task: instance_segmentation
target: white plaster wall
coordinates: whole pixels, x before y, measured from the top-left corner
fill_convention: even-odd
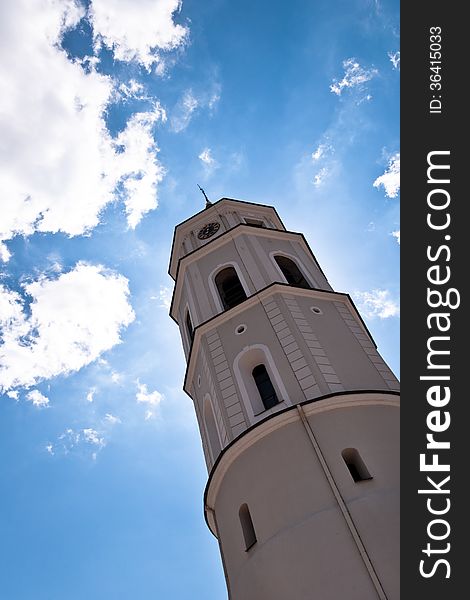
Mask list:
[[[220,543],[229,580],[232,600],[284,600],[289,597],[298,600],[376,600],[378,596],[303,426],[299,420],[273,432],[242,452],[226,471],[216,497],[215,510]],[[313,416],[309,420],[319,440],[325,458],[343,495],[354,522],[389,600],[399,600],[398,503],[398,409],[390,406],[370,407],[359,406]],[[354,483],[341,456],[341,450],[352,446],[359,450],[373,476],[373,480]],[[244,503],[248,503],[258,542],[246,552],[238,515],[239,507]]]

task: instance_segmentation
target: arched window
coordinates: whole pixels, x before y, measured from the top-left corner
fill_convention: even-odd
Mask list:
[[[214,462],[221,451],[221,446],[211,402],[209,395],[205,396],[203,408],[204,421],[208,440],[210,447],[211,452]]]
[[[239,512],[239,517],[241,525],[245,543],[245,551],[248,551],[257,541],[256,535],[253,524],[249,509],[246,503],[240,507]]]
[[[221,270],[215,277],[215,283],[224,308],[226,310],[239,304],[247,298],[246,294],[234,267],[230,266]]]
[[[304,288],[310,289],[311,287],[303,275],[295,262],[289,258],[285,256],[281,255],[275,255],[274,258],[279,267],[282,272],[288,283],[294,286]]]
[[[186,325],[189,338],[190,342],[192,343],[194,339],[194,331],[189,310],[187,310],[186,313]]]
[[[252,370],[252,374],[263,404],[265,409],[267,410],[279,403],[274,387],[264,364],[259,364]]]
[[[347,448],[342,451],[342,456],[344,460],[352,478],[356,482],[372,479],[372,477],[369,472],[359,453],[356,449],[352,448]]]

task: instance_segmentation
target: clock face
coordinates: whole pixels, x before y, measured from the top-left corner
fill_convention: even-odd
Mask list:
[[[220,223],[216,222],[212,222],[203,226],[199,232],[198,233],[198,238],[202,240],[202,239],[206,239],[210,237],[216,233],[219,229],[220,227]]]

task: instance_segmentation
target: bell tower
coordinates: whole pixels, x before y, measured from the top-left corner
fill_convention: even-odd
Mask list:
[[[187,364],[184,388],[194,402],[209,477],[204,496],[205,518],[220,547],[230,600],[397,600],[399,596],[398,578],[399,540],[399,409],[398,382],[376,349],[375,343],[348,294],[333,291],[302,234],[286,230],[274,207],[223,198],[175,227],[169,271],[175,282],[170,314],[179,326]]]

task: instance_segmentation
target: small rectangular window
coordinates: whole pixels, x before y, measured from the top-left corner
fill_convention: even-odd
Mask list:
[[[348,448],[342,451],[342,456],[352,478],[356,483],[358,482],[373,479],[369,472],[358,451],[354,448]]]
[[[250,512],[247,504],[243,504],[239,510],[239,516],[245,543],[245,551],[248,551],[257,541],[256,535],[253,524]]]
[[[263,228],[265,227],[265,224],[263,220],[256,219],[250,218],[245,218],[245,223],[252,226]]]

